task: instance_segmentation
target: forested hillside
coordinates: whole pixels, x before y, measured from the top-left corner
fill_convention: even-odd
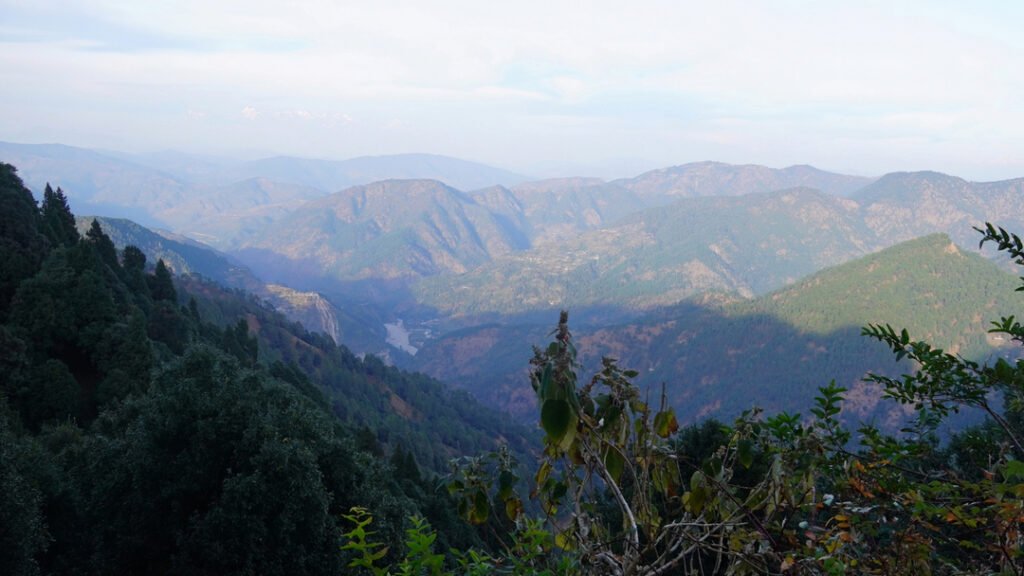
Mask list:
[[[190,277],[180,279],[180,288],[195,301],[199,316],[227,329],[239,330],[240,321],[255,340],[259,358],[276,370],[288,367],[308,386],[323,395],[324,404],[341,420],[360,430],[368,430],[389,451],[400,445],[414,456],[420,465],[435,473],[446,472],[449,459],[462,455],[474,454],[504,445],[520,456],[528,455],[530,438],[524,428],[496,410],[483,407],[464,390],[452,390],[433,378],[396,369],[371,355],[361,358],[322,334],[311,333],[287,319],[253,296],[226,290],[216,284]]]
[[[195,241],[164,231],[156,232],[129,220],[103,217],[78,217],[76,225],[83,234],[94,220],[98,220],[117,248],[122,249],[130,245],[139,248],[151,261],[162,260],[175,274],[197,276],[211,280],[224,287],[243,290],[271,303],[274,307],[312,332],[321,332],[359,352],[377,352],[383,348],[384,332],[380,318],[373,311],[336,296],[333,302],[315,292],[304,292],[279,284],[269,284],[256,277],[251,270],[212,248]]]
[[[137,247],[118,250],[96,220],[80,235],[63,193],[48,190],[38,207],[12,166],[0,164],[0,395],[0,574],[208,574],[213,573],[336,574],[342,571],[340,517],[355,505],[373,510],[383,539],[397,539],[407,516],[418,511],[445,527],[444,540],[464,546],[479,542],[473,532],[455,521],[454,505],[445,492],[434,491],[432,476],[450,457],[508,445],[523,450],[524,433],[459,393],[451,394],[435,381],[389,368],[373,358],[361,360],[323,336],[311,335],[252,298],[193,278],[176,281],[162,260],[153,265]]]
[[[610,356],[639,371],[638,384],[656,387],[666,382],[668,396],[682,421],[692,422],[707,416],[731,417],[756,402],[770,410],[797,410],[808,403],[815,389],[833,379],[853,390],[848,407],[859,418],[886,418],[886,414],[877,411],[879,392],[859,381],[869,370],[890,374],[908,367],[895,363],[884,348],[860,336],[860,326],[883,321],[906,327],[916,336],[926,338],[955,353],[978,359],[1016,351],[1007,340],[986,335],[989,318],[1012,314],[1017,304],[1014,293],[1015,278],[980,256],[957,248],[947,236],[933,234],[821,272],[789,287],[758,298],[727,303],[685,303],[618,326],[577,328],[580,357],[585,366],[598,366],[601,356]],[[546,326],[534,325],[488,325],[455,331],[427,344],[408,365],[470,390],[484,402],[527,416],[534,412],[533,394],[525,384],[525,362],[531,354],[527,343],[544,341]]]

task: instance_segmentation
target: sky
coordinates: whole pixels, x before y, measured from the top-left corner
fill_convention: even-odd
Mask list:
[[[979,181],[1024,176],[1024,6],[1019,1],[715,1],[496,1],[192,0],[154,1],[0,0],[0,140],[30,143],[51,142],[140,153],[167,150],[250,157],[278,154],[334,159],[421,151],[460,157],[539,176],[562,175],[630,176],[646,169],[706,160],[782,167],[799,163],[864,176],[894,171],[932,169]]]

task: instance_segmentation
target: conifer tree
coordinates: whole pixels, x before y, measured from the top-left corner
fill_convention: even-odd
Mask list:
[[[110,238],[102,229],[97,219],[93,219],[92,224],[86,234],[86,239],[88,243],[94,246],[102,260],[114,271],[120,271],[120,265],[118,261],[116,248]]]
[[[19,282],[34,275],[48,251],[49,243],[40,230],[40,215],[31,193],[24,185],[13,166],[0,162],[0,254],[4,254],[0,261],[0,320],[6,316],[12,298]]]
[[[172,302],[177,302],[177,295],[175,290],[170,272],[162,259],[159,259],[155,268],[154,274],[150,279],[150,291],[154,300],[159,301],[164,300]]]
[[[66,197],[59,186],[55,193],[48,182],[45,188],[43,201],[41,205],[41,212],[43,223],[43,230],[53,246],[74,246],[80,239],[76,226],[74,217],[69,208]]]
[[[146,257],[144,253],[137,247],[132,245],[127,245],[122,252],[122,265],[125,270],[135,271],[133,270],[143,271],[145,267]]]
[[[129,244],[122,252],[122,263],[124,283],[135,297],[136,304],[148,310],[151,304],[151,296],[145,272],[146,255],[138,248]]]

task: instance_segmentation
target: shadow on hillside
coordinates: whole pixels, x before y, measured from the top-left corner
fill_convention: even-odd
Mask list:
[[[848,423],[872,422],[890,431],[898,430],[908,413],[893,401],[881,400],[881,388],[862,382],[868,372],[894,376],[910,371],[909,362],[897,362],[884,345],[861,335],[861,327],[850,326],[825,334],[808,333],[768,315],[732,316],[715,309],[684,303],[663,314],[604,328],[591,328],[576,323],[574,314],[570,318],[581,361],[580,382],[586,382],[599,369],[601,356],[617,358],[620,367],[640,371],[636,381],[652,403],[657,403],[662,382],[681,422],[690,423],[712,416],[727,421],[757,405],[770,414],[782,411],[807,415],[819,388],[833,380],[849,390],[844,410]],[[502,408],[524,423],[533,423],[537,417],[534,396],[527,374],[532,345],[545,346],[558,317],[553,312],[544,323],[506,323],[464,328],[428,343],[407,366],[468,390],[486,405]],[[979,414],[962,414],[950,422],[953,430],[979,420]]]

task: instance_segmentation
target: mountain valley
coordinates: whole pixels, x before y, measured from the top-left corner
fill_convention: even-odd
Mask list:
[[[525,373],[531,345],[543,342],[560,308],[570,309],[585,366],[608,354],[639,373],[644,386],[664,384],[681,420],[731,416],[759,401],[770,409],[794,409],[833,377],[856,393],[863,418],[893,418],[872,410],[878,394],[859,382],[868,371],[899,371],[883,350],[860,337],[860,326],[875,321],[905,326],[974,358],[1003,352],[997,341],[984,339],[980,319],[1012,313],[1012,277],[976,255],[976,227],[989,220],[1011,228],[1024,225],[1024,179],[980,184],[933,172],[895,173],[873,178],[828,173],[805,165],[781,169],[701,161],[610,181],[586,177],[534,180],[463,161],[415,155],[339,162],[276,158],[242,164],[183,155],[129,158],[66,147],[29,147],[5,144],[0,150],[27,161],[27,182],[48,170],[55,174],[52,184],[68,188],[69,202],[102,207],[107,200],[158,219],[174,232],[154,232],[127,220],[99,219],[117,246],[136,245],[151,259],[163,258],[176,273],[190,273],[254,294],[313,331],[322,332],[360,354],[372,354],[467,390],[484,402],[529,422],[535,409]],[[941,313],[953,320],[954,329],[922,321]],[[115,195],[120,187],[134,187],[132,195]],[[355,180],[384,177],[344,188]]]
[[[753,299],[738,299],[718,304],[685,303],[656,311],[632,321],[610,326],[578,325],[575,331],[584,373],[596,372],[603,356],[616,358],[621,365],[639,371],[638,382],[656,395],[662,382],[680,420],[691,422],[711,415],[724,419],[756,404],[770,411],[806,411],[817,388],[833,379],[851,390],[850,403],[856,418],[884,420],[898,418],[898,414],[876,412],[879,390],[860,382],[868,372],[895,375],[912,368],[908,363],[895,363],[886,348],[861,336],[860,327],[874,322],[907,328],[914,337],[931,341],[953,353],[980,360],[1019,352],[1009,341],[987,334],[989,319],[1012,315],[1019,305],[1015,277],[974,253],[963,251],[941,233],[910,241],[820,272],[790,286]],[[479,399],[530,420],[536,409],[533,391],[529,388],[526,367],[531,355],[530,346],[545,343],[557,314],[552,312],[544,323],[479,326],[452,332],[426,344],[405,365],[472,391]]]

